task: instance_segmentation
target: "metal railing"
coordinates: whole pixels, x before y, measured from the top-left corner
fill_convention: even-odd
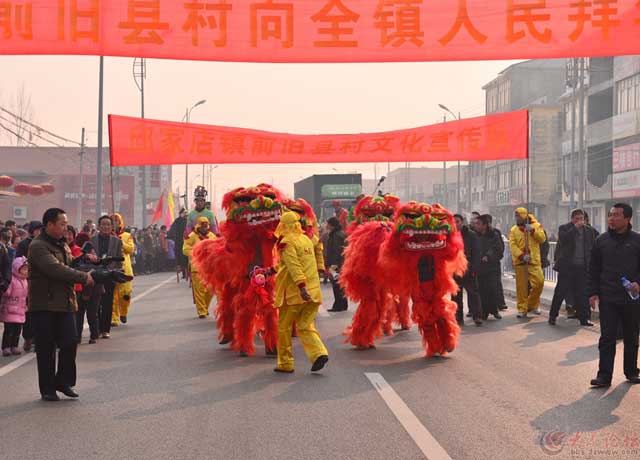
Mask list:
[[[543,269],[544,275],[546,281],[550,281],[557,282],[557,272],[553,270],[553,263],[555,251],[557,243],[555,242],[549,242],[550,248],[549,252],[548,259],[551,263],[549,266]],[[506,241],[504,255],[502,261],[502,269],[504,274],[509,274],[515,276],[515,272],[512,261],[510,249],[508,241]]]

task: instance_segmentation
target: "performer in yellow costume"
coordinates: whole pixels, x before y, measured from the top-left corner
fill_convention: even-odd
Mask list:
[[[197,313],[200,319],[206,318],[209,314],[209,307],[213,296],[209,291],[202,283],[198,275],[197,267],[191,265],[193,299],[197,309]],[[215,235],[210,230],[210,223],[208,217],[198,217],[195,228],[184,242],[183,247],[183,253],[190,261],[194,246],[201,241],[208,239],[216,239]]]
[[[540,246],[547,239],[542,225],[538,222],[533,214],[529,214],[527,209],[520,207],[515,210],[516,225],[511,228],[509,236],[509,241],[512,259],[516,274],[516,287],[518,318],[525,318],[529,312],[539,314],[540,297],[544,286],[544,275],[541,264],[541,255]]]
[[[112,325],[116,327],[120,323],[126,323],[132,295],[132,281],[124,283],[117,284],[114,294],[112,316]],[[130,233],[126,232],[123,219],[120,214],[116,213],[112,216],[115,228],[115,233],[122,242],[124,259],[122,266],[124,273],[130,276],[134,276],[131,259],[131,255],[135,252],[135,246],[133,238]]]
[[[294,371],[294,361],[291,338],[293,323],[297,325],[299,339],[312,365],[311,370],[315,372],[323,368],[328,361],[328,352],[315,327],[314,321],[322,301],[317,263],[313,243],[304,233],[300,223],[300,216],[292,210],[283,214],[275,233],[278,240],[277,246],[280,256],[280,262],[277,270],[275,307],[279,308],[278,333],[278,349],[277,366],[273,371],[290,373]]]

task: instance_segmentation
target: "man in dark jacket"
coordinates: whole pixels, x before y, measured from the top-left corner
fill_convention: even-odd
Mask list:
[[[558,272],[558,280],[555,288],[548,320],[550,325],[555,325],[562,302],[569,292],[579,320],[582,326],[594,326],[590,321],[590,312],[586,290],[587,267],[589,266],[591,251],[595,244],[597,236],[595,230],[585,225],[583,209],[574,209],[571,214],[571,221],[559,227],[559,238],[556,248],[554,270]]]
[[[46,401],[58,401],[57,390],[70,397],[78,396],[73,390],[76,380],[76,362],[77,338],[75,320],[77,305],[74,284],[79,283],[91,287],[94,283],[91,274],[75,270],[70,267],[72,256],[64,235],[67,228],[67,214],[61,209],[53,208],[46,211],[43,217],[45,228],[44,232],[34,239],[29,248],[28,256],[29,272],[28,295],[28,310],[31,315],[37,344],[36,349],[39,386],[42,399]],[[56,372],[56,348],[59,348],[57,368]]]
[[[344,263],[344,257],[343,252],[346,245],[346,236],[342,229],[337,217],[332,217],[327,220],[327,226],[329,230],[329,235],[327,241],[325,263],[327,273],[338,273],[337,277],[334,275],[331,281],[334,295],[334,303],[331,309],[327,310],[333,312],[346,311],[348,307],[348,301],[342,288],[339,283],[339,273]]]
[[[479,216],[476,220],[476,226],[479,236],[479,263],[477,271],[478,275],[478,282],[482,306],[483,318],[487,319],[490,313],[497,319],[502,319],[499,309],[498,286],[500,282],[500,276],[501,270],[500,261],[503,255],[504,245],[500,235],[491,226],[491,217],[486,214]]]
[[[187,213],[186,209],[182,208],[178,217],[174,221],[171,226],[168,233],[168,238],[174,240],[175,246],[176,262],[182,273],[183,280],[186,277],[186,271],[189,263],[183,253],[184,232],[185,232],[187,224]]]
[[[91,238],[91,242],[96,251],[98,257],[112,257],[123,258],[123,249],[122,240],[113,233],[114,226],[111,216],[104,215],[99,218],[98,225],[99,232]],[[101,299],[99,313],[99,328],[102,338],[106,339],[110,338],[110,331],[112,324],[113,302],[116,284],[112,281],[108,281],[104,283],[104,293]],[[122,262],[111,264],[109,268],[116,269],[122,268]]]
[[[463,277],[455,277],[459,290],[453,298],[457,305],[456,319],[461,326],[464,324],[463,299],[463,289],[467,291],[468,303],[469,309],[474,322],[478,326],[482,325],[482,311],[480,298],[477,281],[477,271],[480,261],[480,247],[478,235],[466,225],[464,223],[464,219],[460,214],[454,215],[455,224],[462,236],[464,244],[464,252],[469,265]]]
[[[616,348],[616,342],[618,327],[622,323],[624,347],[624,374],[630,383],[640,383],[638,364],[640,301],[631,299],[631,295],[637,296],[640,292],[640,234],[632,231],[630,221],[634,210],[627,204],[617,203],[610,209],[608,217],[608,231],[598,237],[592,251],[589,267],[587,289],[592,310],[599,304],[601,329],[601,336],[599,342],[599,368],[596,379],[591,380],[591,386],[606,387],[611,386]],[[631,292],[627,292],[621,281],[621,277],[625,277],[632,283]]]

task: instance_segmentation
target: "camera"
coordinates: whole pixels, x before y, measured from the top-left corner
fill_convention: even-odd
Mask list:
[[[95,253],[95,249],[91,242],[85,242],[82,247],[83,255],[73,260],[72,267],[81,271],[90,272],[96,283],[103,283],[107,282],[120,283],[131,281],[133,277],[125,274],[122,270],[115,270],[107,268],[110,264],[124,262],[124,257],[104,257],[99,259],[95,262],[91,262],[86,256],[88,254]]]

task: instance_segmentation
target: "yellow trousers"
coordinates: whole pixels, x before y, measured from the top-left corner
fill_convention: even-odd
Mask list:
[[[308,302],[303,304],[288,306],[282,306],[279,311],[278,330],[278,338],[277,361],[278,368],[285,370],[292,370],[294,367],[294,358],[292,350],[292,339],[291,339],[293,324],[296,324],[298,337],[310,362],[314,363],[316,359],[323,355],[328,355],[328,351],[322,341],[314,323],[319,307],[318,303]]]
[[[132,293],[132,287],[131,282],[117,284],[114,293],[112,316],[112,324],[120,324],[120,316],[128,316],[128,311],[130,306]]]
[[[191,273],[192,281],[192,289],[194,301],[199,316],[203,315],[207,316],[209,313],[209,307],[213,296],[208,290],[202,283],[197,273],[193,272]]]
[[[544,285],[544,274],[540,265],[518,265],[515,267],[516,277],[517,308],[519,313],[525,313],[538,309],[540,304],[540,297],[542,293]],[[530,285],[530,290],[528,290]]]

